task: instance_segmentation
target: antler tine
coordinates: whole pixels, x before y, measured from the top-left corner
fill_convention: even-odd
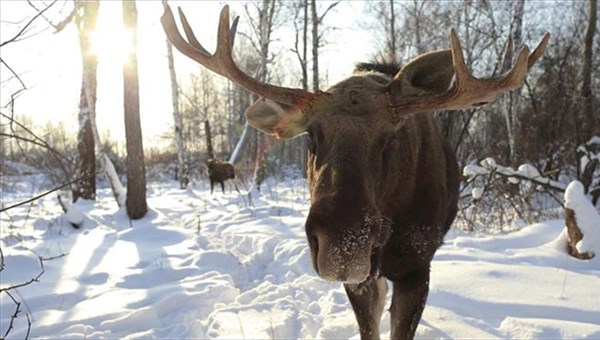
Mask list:
[[[238,18],[234,19],[233,25],[229,26],[229,8],[226,4],[221,11],[219,23],[217,47],[214,54],[209,53],[199,42],[193,32],[183,11],[179,10],[181,20],[188,42],[182,37],[178,29],[170,7],[166,6],[161,22],[169,40],[180,52],[212,71],[235,82],[258,95],[273,101],[289,105],[304,105],[311,101],[315,98],[315,94],[304,90],[274,86],[257,80],[253,78],[238,68],[233,59],[232,52],[238,22]]]
[[[512,36],[509,36],[508,42],[507,45],[502,63],[500,70],[500,74],[501,74],[509,70],[512,62],[513,56],[513,48],[514,50]]]
[[[230,33],[230,44],[232,50],[235,42],[235,38],[237,29],[237,27],[239,20],[239,16],[236,16],[231,26]]]
[[[190,26],[188,21],[184,13],[181,9],[182,8],[178,8],[178,13],[185,33],[188,41],[191,45],[200,51],[207,55],[211,55],[210,54],[200,43],[197,39],[193,31]]]
[[[529,69],[534,65],[544,52],[546,48],[549,41],[550,35],[549,33],[546,33],[543,37],[541,41],[532,53],[529,58],[528,63],[528,69]]]
[[[230,42],[231,33],[229,19],[230,21],[229,12],[229,6],[225,5],[221,10],[218,28],[217,37],[217,46],[215,54],[225,59],[224,61],[227,61],[229,67],[235,67],[232,57],[232,45]]]
[[[408,114],[441,110],[453,110],[470,108],[486,104],[494,100],[498,94],[510,91],[522,86],[529,69],[541,56],[548,42],[549,37],[547,33],[531,55],[528,46],[523,46],[513,66],[505,73],[497,77],[482,79],[475,78],[468,69],[465,62],[462,48],[455,29],[451,29],[450,36],[450,42],[455,76],[456,80],[447,92],[437,93],[428,95],[403,97],[396,100],[394,106],[398,107],[396,119]]]
[[[505,91],[509,91],[517,88],[522,85],[528,70],[529,48],[527,45],[524,45],[521,50],[514,64],[510,70],[503,76],[497,79],[500,87],[498,92]]]
[[[471,78],[472,78],[468,69],[465,62],[463,53],[462,48],[455,29],[451,27],[450,38],[453,61],[453,63],[456,77],[459,83],[464,82]]]

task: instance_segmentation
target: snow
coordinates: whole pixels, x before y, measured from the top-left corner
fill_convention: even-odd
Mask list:
[[[478,187],[474,187],[471,192],[472,194],[473,199],[477,200],[481,198],[483,194],[484,190],[483,189]]]
[[[576,247],[578,252],[583,253],[600,254],[600,216],[594,206],[586,197],[584,193],[584,188],[581,182],[577,181],[572,181],[567,187],[565,194],[565,207],[571,209],[575,212],[575,219],[577,224],[584,237],[577,243]]]
[[[517,173],[527,178],[535,178],[540,177],[542,176],[537,169],[533,165],[525,163],[525,164],[520,165],[517,171]]]
[[[514,184],[518,184],[521,180],[524,180],[526,186],[531,186],[531,183],[554,188],[560,191],[564,191],[566,187],[563,183],[542,176],[534,166],[530,164],[522,164],[516,171],[512,168],[499,165],[493,158],[486,158],[480,162],[480,165],[470,164],[463,168],[463,176],[471,179],[477,176],[484,175],[489,175],[492,173],[496,173],[508,178],[509,181]]]
[[[180,191],[176,182],[151,184],[148,189],[149,214],[141,220],[129,221],[123,208],[118,208],[108,189],[99,190],[97,201],[78,201],[72,206],[86,216],[80,229],[73,229],[53,197],[48,196],[31,204],[0,214],[2,249],[5,267],[1,274],[1,288],[26,281],[41,272],[36,253],[43,257],[67,255],[44,263],[45,272],[38,281],[18,289],[17,299],[23,301],[21,313],[7,339],[23,338],[27,331],[26,312],[32,317],[31,337],[50,339],[81,338],[359,338],[354,316],[341,284],[325,282],[314,274],[303,226],[310,205],[306,182],[300,179],[280,181],[269,179],[250,205],[245,195],[236,193],[210,195],[207,182]],[[600,255],[587,262],[567,256],[563,221],[551,221],[528,226],[511,234],[482,236],[451,230],[433,262],[429,299],[416,338],[600,338]],[[0,335],[4,335],[16,306],[4,293],[0,293]],[[2,203],[6,206],[22,199],[22,193],[2,190]],[[382,337],[390,336],[389,314],[386,310],[381,325]]]

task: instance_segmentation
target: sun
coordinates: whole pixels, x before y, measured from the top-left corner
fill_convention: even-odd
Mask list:
[[[98,15],[96,29],[92,31],[90,36],[92,53],[96,55],[100,61],[123,65],[128,59],[129,55],[133,50],[134,32],[124,27],[120,8],[120,2],[110,2],[106,1],[101,4]],[[109,6],[116,3],[118,6]]]

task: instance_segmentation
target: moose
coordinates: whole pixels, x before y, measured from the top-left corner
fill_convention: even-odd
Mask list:
[[[533,53],[524,45],[511,69],[497,78],[477,79],[467,70],[458,36],[453,28],[450,33],[450,49],[434,51],[420,55],[396,71],[380,73],[376,69],[391,69],[386,67],[359,68],[358,72],[325,91],[311,92],[299,89],[280,87],[258,81],[239,69],[231,56],[238,18],[230,26],[228,6],[224,6],[220,16],[216,52],[212,55],[197,40],[183,12],[178,11],[187,40],[180,35],[171,9],[167,7],[161,21],[169,40],[182,53],[210,70],[235,82],[261,97],[245,111],[247,121],[259,130],[278,139],[287,139],[306,133],[308,138],[308,179],[311,204],[305,227],[314,270],[324,280],[342,282],[354,312],[362,339],[378,339],[380,320],[384,309],[389,280],[394,285],[390,310],[391,338],[413,338],[425,307],[429,289],[430,263],[456,216],[460,176],[455,153],[436,128],[431,112],[472,108],[492,102],[497,95],[522,86],[527,72],[541,56],[549,39],[546,34]]]
[[[223,193],[225,193],[224,184],[226,180],[235,178],[235,174],[234,167],[232,164],[212,158],[207,161],[207,165],[210,183],[211,191],[211,195],[213,192],[215,183],[219,183],[221,187]]]

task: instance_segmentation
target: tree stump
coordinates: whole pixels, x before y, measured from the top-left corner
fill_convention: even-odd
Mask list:
[[[588,253],[580,253],[577,249],[576,245],[583,237],[583,235],[577,224],[575,216],[575,211],[566,207],[564,210],[566,227],[567,227],[568,239],[568,251],[570,255],[579,259],[587,260],[593,257]]]

